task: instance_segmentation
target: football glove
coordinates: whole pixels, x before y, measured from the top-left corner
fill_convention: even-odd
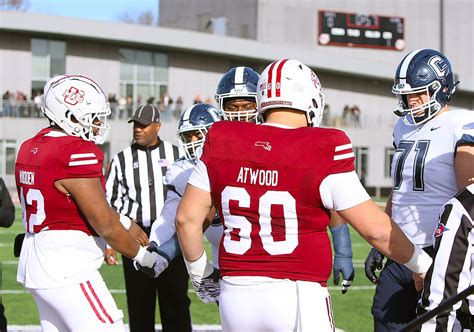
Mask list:
[[[367,257],[365,261],[365,273],[367,277],[371,282],[375,284],[377,282],[378,278],[376,274],[375,273],[376,270],[381,270],[383,267],[383,261],[385,257],[385,256],[374,248],[372,248]]]
[[[330,229],[333,239],[333,243],[335,255],[334,254],[333,272],[334,284],[338,286],[340,279],[340,273],[343,277],[342,286],[342,294],[346,293],[351,285],[355,276],[353,263],[352,260],[352,248],[349,228],[347,224],[343,224]]]
[[[197,261],[191,262],[185,260],[186,265],[192,284],[197,296],[205,303],[213,302],[217,302],[219,298],[220,292],[220,276],[218,271],[213,268],[212,264],[208,260],[205,251],[202,255]]]
[[[133,262],[135,269],[142,272],[151,278],[156,278],[168,267],[169,263],[169,258],[165,257],[160,251],[158,245],[152,241],[146,249],[149,252],[156,253],[156,259],[151,267],[143,266],[136,261]]]
[[[25,237],[25,233],[21,233],[16,236],[14,241],[14,245],[13,249],[14,257],[19,257],[21,252],[22,245]]]

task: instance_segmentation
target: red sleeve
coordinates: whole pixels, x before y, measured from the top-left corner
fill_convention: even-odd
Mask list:
[[[94,143],[82,140],[76,140],[67,145],[64,151],[59,152],[59,156],[61,168],[58,172],[56,179],[71,178],[84,178],[103,177],[103,153]]]
[[[348,136],[344,132],[339,130],[335,130],[331,140],[332,143],[329,147],[329,156],[330,174],[343,173],[350,172],[355,170],[355,156],[353,150],[352,144]]]

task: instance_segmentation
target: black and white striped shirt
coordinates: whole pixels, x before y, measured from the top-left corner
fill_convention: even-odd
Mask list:
[[[433,263],[425,278],[424,289],[418,310],[418,315],[435,308],[443,301],[457,294],[474,283],[474,226],[473,222],[474,216],[474,184],[471,184],[444,205],[444,209],[439,219],[438,227],[435,232],[435,255]],[[454,305],[452,311],[438,315],[423,325],[420,331],[462,331],[460,320],[470,319],[474,312],[474,296],[472,295]]]
[[[119,213],[133,219],[136,219],[138,224],[142,224],[145,227],[150,227],[160,214],[166,197],[167,189],[163,182],[167,169],[180,155],[178,148],[170,143],[165,141],[159,140],[159,144],[149,148],[134,144],[117,154],[112,160],[107,178],[106,187],[106,191],[107,199],[112,207]]]

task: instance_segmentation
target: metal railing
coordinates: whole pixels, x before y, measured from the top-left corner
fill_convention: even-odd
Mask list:
[[[332,116],[324,116],[322,125],[326,127],[345,128],[351,128],[370,129],[379,128],[384,126],[393,127],[398,118],[388,111],[374,114],[363,114],[358,118],[344,118],[338,115]],[[42,118],[43,116],[40,106],[32,101],[10,101],[0,100],[0,118],[4,117],[17,118]],[[130,119],[134,110],[140,105],[136,104],[128,104],[110,103],[111,113],[109,119],[116,120],[126,120]],[[163,122],[178,121],[181,113],[185,108],[172,105],[165,107],[161,105],[156,105],[161,111],[161,118]]]
[[[32,101],[4,101],[0,101],[0,118],[4,117],[13,118],[42,118],[43,116],[40,105],[36,104]],[[130,104],[122,105],[118,103],[110,103],[111,112],[110,119],[119,120],[127,120],[131,118],[134,110],[138,107],[138,104]],[[165,107],[157,105],[157,106],[161,111],[161,118],[163,122],[166,122],[179,119],[182,109],[171,106],[172,107]]]

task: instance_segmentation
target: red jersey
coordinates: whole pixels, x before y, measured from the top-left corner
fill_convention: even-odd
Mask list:
[[[19,151],[15,171],[17,188],[22,207],[22,217],[26,232],[37,233],[43,230],[80,230],[90,235],[95,233],[75,203],[73,199],[59,191],[54,184],[56,180],[71,178],[85,178],[100,177],[104,186],[104,179],[102,170],[103,160],[103,153],[94,143],[47,128],[45,128],[32,138],[24,142]]]
[[[206,164],[213,198],[217,205],[225,229],[220,246],[219,265],[223,276],[262,276],[283,279],[312,281],[325,284],[331,272],[332,260],[331,247],[327,232],[330,215],[329,210],[323,205],[319,190],[322,181],[329,175],[354,171],[354,159],[350,141],[344,132],[335,129],[313,128],[308,127],[293,129],[239,122],[217,122],[211,128],[206,137],[201,160]]]

